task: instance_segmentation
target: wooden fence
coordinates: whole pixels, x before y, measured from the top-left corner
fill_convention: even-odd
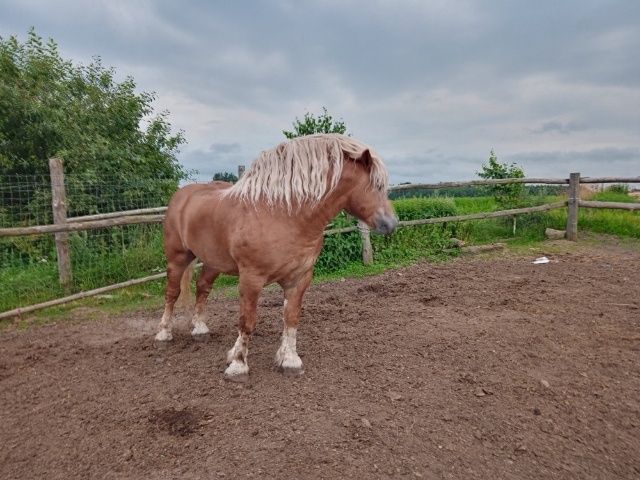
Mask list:
[[[546,211],[568,207],[566,234],[568,240],[576,241],[578,236],[578,208],[596,208],[640,210],[640,203],[632,203],[584,201],[579,198],[579,186],[583,183],[595,184],[616,183],[640,183],[640,177],[580,177],[580,173],[571,173],[568,179],[548,178],[530,178],[494,179],[426,184],[412,184],[392,186],[390,191],[435,190],[444,188],[512,184],[539,184],[568,185],[568,200],[531,207],[444,217],[422,219],[399,222],[399,228],[421,225],[505,217],[512,217],[522,214]],[[69,285],[71,280],[71,263],[69,255],[68,234],[70,232],[125,225],[162,223],[166,207],[149,208],[67,218],[62,163],[60,159],[50,159],[52,198],[54,224],[0,229],[0,236],[23,236],[47,234],[55,234],[59,277],[60,284],[65,287]],[[166,271],[157,274],[87,291],[45,302],[0,313],[0,319],[6,318],[100,294],[125,287],[157,280],[166,276]],[[357,231],[361,234],[363,249],[363,263],[370,264],[373,260],[369,228],[362,221],[356,226],[324,230],[324,236]],[[244,167],[239,167],[240,174],[244,171]]]

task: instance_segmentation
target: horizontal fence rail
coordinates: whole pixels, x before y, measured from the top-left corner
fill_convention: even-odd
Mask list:
[[[581,177],[576,172],[568,178],[530,178],[488,179],[454,182],[427,183],[398,185],[390,187],[390,192],[422,190],[434,190],[448,188],[513,184],[535,184],[568,185],[569,199],[538,206],[454,216],[440,217],[401,221],[398,226],[403,227],[506,217],[512,217],[523,214],[548,211],[568,207],[568,217],[566,235],[569,240],[577,239],[577,213],[579,207],[590,208],[622,209],[632,211],[640,211],[640,203],[633,203],[586,201],[579,198],[579,188],[580,183],[591,184],[620,183],[640,183],[640,177]],[[4,228],[0,228],[0,237],[9,237],[64,233],[128,225],[154,224],[161,223],[164,219],[167,207],[163,206],[64,218],[55,224]],[[114,290],[157,280],[166,277],[166,272],[161,272],[156,274],[70,295],[34,305],[18,308],[0,313],[0,319],[8,318],[89,297]],[[359,231],[365,246],[369,237],[369,228],[361,223],[357,226],[325,229],[325,236]],[[363,260],[366,264],[371,262],[371,258],[367,261],[364,256],[371,257],[371,250],[365,254],[363,250]]]
[[[461,221],[478,220],[492,218],[509,217],[520,214],[540,212],[567,207],[567,201],[561,201],[538,206],[490,212],[483,212],[465,215],[441,217],[435,217],[424,219],[401,221],[398,223],[398,227],[404,227],[421,225],[445,223]],[[359,228],[355,226],[353,227],[348,227],[332,229],[323,231],[325,236],[342,233],[356,232]]]
[[[65,232],[79,231],[103,228],[116,226],[146,224],[159,223],[163,221],[165,215],[132,215],[110,218],[101,220],[97,220],[49,225],[22,227],[6,228],[0,229],[0,237],[5,236],[24,236]]]
[[[640,210],[640,203],[611,202],[601,201],[588,201],[578,200],[578,207],[591,208],[612,209],[635,210]]]
[[[640,183],[640,177],[580,177],[580,183],[589,183],[593,184],[602,183],[602,184],[607,183]]]
[[[82,292],[53,300],[25,307],[21,307],[0,313],[0,319],[13,317],[51,307],[102,294],[110,291],[161,279],[166,277],[166,271],[151,276],[135,279],[87,291]]]
[[[131,210],[98,214],[74,217],[67,218],[67,222],[72,223],[106,219],[130,216],[153,214],[164,213],[168,207],[164,206],[162,207],[148,208]]]
[[[547,211],[555,209],[563,208],[567,206],[567,201],[561,201],[538,206],[490,212],[483,212],[465,215],[444,217],[436,217],[427,219],[423,219],[404,221],[398,222],[400,227],[432,224],[454,222],[459,221],[478,220],[491,218],[508,217],[521,214]]]
[[[546,178],[509,178],[505,179],[489,179],[465,181],[445,182],[426,184],[409,184],[397,185],[390,187],[390,191],[404,191],[424,189],[427,190],[434,189],[451,188],[473,186],[483,186],[513,184],[539,184],[562,185],[569,185],[570,179]],[[640,183],[640,177],[580,177],[580,183]]]

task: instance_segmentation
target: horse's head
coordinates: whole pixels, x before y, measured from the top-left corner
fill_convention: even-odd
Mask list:
[[[372,159],[370,152],[367,148],[354,162],[345,162],[345,168],[343,174],[349,177],[354,186],[351,190],[346,203],[345,210],[350,214],[365,222],[375,233],[388,234],[394,231],[398,223],[393,207],[388,198],[387,183],[387,173],[380,164]],[[380,181],[383,176],[385,181]]]

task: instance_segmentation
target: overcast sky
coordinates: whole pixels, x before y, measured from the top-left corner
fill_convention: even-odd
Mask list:
[[[235,171],[238,164],[249,164],[259,152],[284,140],[281,131],[306,112],[318,113],[325,105],[331,114],[344,120],[351,134],[376,149],[388,165],[393,182],[473,179],[493,147],[500,161],[522,165],[528,176],[566,177],[571,170],[587,176],[640,174],[640,1],[514,1],[416,1],[369,0],[357,1],[136,1],[132,0],[78,1],[0,0],[0,36],[17,35],[22,41],[32,25],[40,36],[55,38],[64,57],[84,64],[97,54],[121,76],[132,75],[141,90],[157,92],[156,110],[168,110],[173,127],[184,130],[188,143],[181,151],[180,161],[204,179],[221,170]]]

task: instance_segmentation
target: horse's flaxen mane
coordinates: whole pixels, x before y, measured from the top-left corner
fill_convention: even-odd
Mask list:
[[[308,204],[315,205],[336,187],[341,176],[343,165],[343,154],[355,161],[368,149],[371,157],[370,174],[370,187],[385,192],[388,187],[388,173],[383,163],[376,153],[363,143],[347,136],[336,134],[315,134],[296,138],[280,144],[272,149],[263,151],[241,178],[234,186],[225,191],[225,195],[236,197],[254,204],[264,200],[269,206],[283,205],[290,211],[296,205]]]

